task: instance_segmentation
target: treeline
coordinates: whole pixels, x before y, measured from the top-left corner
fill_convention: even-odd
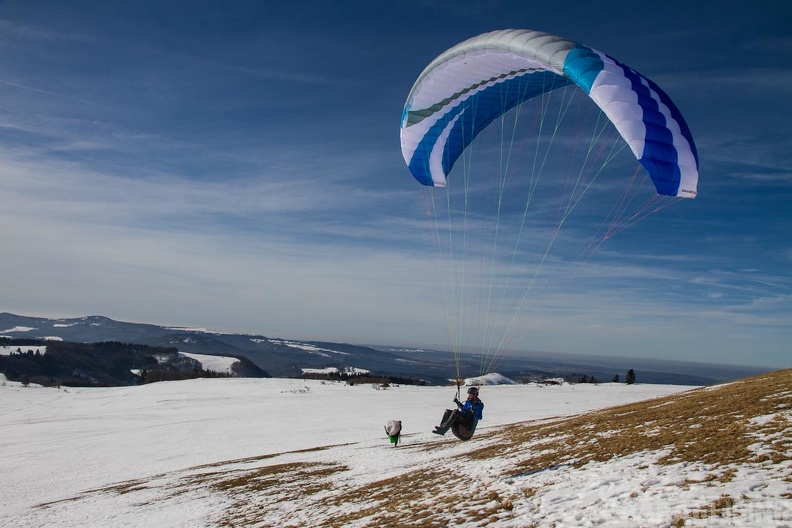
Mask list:
[[[571,383],[591,383],[595,384],[603,382],[594,376],[590,376],[583,374],[574,374],[564,378]],[[636,375],[633,369],[629,369],[626,374],[624,382],[626,384],[632,384],[636,383]],[[609,382],[616,383],[621,383],[620,374],[615,374]]]
[[[306,373],[300,376],[301,379],[312,379],[345,382],[350,385],[361,384],[372,384],[387,387],[392,384],[397,385],[411,385],[424,386],[429,384],[426,381],[412,378],[388,375],[373,375],[369,373],[328,372],[330,373]]]
[[[226,378],[233,377],[233,374],[200,369],[202,370],[183,371],[153,370],[145,370],[140,373],[140,383],[145,384],[163,381],[172,381],[202,378]]]
[[[0,338],[0,346],[17,347],[18,352],[7,355],[0,355],[0,370],[9,380],[21,382],[25,384],[32,383],[48,386],[99,387],[134,385],[159,381],[205,377],[220,377],[229,375],[204,370],[200,362],[180,354],[175,347],[163,347],[115,342],[77,343],[56,341],[24,340]],[[25,347],[46,347],[46,354]],[[266,376],[264,372],[256,369]]]

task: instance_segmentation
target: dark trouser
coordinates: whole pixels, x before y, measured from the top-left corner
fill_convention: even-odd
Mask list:
[[[435,428],[435,432],[441,434],[445,434],[458,419],[461,419],[461,414],[459,410],[446,409],[443,416],[441,420],[441,424]]]

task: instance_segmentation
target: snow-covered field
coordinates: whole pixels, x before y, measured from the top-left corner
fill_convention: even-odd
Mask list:
[[[363,507],[352,491],[386,479],[404,483],[446,463],[459,465],[458,456],[469,454],[463,482],[450,478],[426,507],[435,510],[432,500],[443,502],[443,489],[485,486],[495,494],[512,490],[530,498],[529,488],[554,483],[541,501],[542,516],[561,526],[668,526],[674,512],[690,502],[680,484],[688,477],[666,467],[636,473],[635,468],[646,464],[639,455],[593,466],[585,478],[573,475],[573,467],[549,467],[532,474],[502,476],[506,459],[473,456],[472,452],[488,448],[504,424],[562,416],[666,395],[687,389],[679,386],[606,384],[549,386],[531,385],[487,386],[480,393],[486,409],[475,438],[467,443],[429,433],[455,394],[454,388],[401,386],[386,388],[317,381],[230,378],[166,382],[134,387],[81,389],[26,387],[0,380],[0,526],[114,526],[177,527],[217,526],[233,518],[235,526],[317,526],[333,523]],[[515,516],[491,522],[501,526],[551,525],[536,522],[536,505],[526,501],[509,507]],[[395,448],[388,443],[383,428],[388,419],[403,420],[402,444]],[[790,526],[792,515],[777,522],[770,516],[742,526]],[[375,511],[367,519],[341,523],[351,526],[377,525]],[[696,466],[691,474],[706,478],[706,468]],[[662,491],[656,495],[635,491],[654,487]],[[749,494],[759,483],[740,484]],[[465,524],[450,516],[447,525]],[[304,470],[309,473],[300,478],[291,472]],[[734,524],[706,524],[714,519],[706,518],[699,526]]]

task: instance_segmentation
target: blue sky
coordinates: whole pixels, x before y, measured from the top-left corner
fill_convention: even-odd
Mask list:
[[[65,318],[99,313],[116,319],[307,339],[442,347],[448,344],[430,248],[414,227],[421,218],[421,191],[404,164],[399,145],[399,119],[405,99],[418,74],[438,54],[464,39],[499,28],[529,28],[557,34],[607,52],[660,84],[680,108],[696,140],[700,159],[699,197],[653,216],[655,238],[625,231],[618,262],[606,258],[589,264],[590,285],[577,280],[565,299],[570,310],[548,311],[518,348],[548,352],[634,356],[778,367],[792,367],[792,23],[790,2],[660,2],[634,9],[634,2],[571,2],[562,8],[550,2],[257,2],[10,1],[0,3],[0,288],[0,311]],[[641,287],[624,287],[624,275],[647,278]]]

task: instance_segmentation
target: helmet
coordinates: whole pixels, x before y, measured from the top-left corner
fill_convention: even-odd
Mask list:
[[[468,394],[471,394],[478,395],[478,388],[474,387],[470,387],[467,391]]]

